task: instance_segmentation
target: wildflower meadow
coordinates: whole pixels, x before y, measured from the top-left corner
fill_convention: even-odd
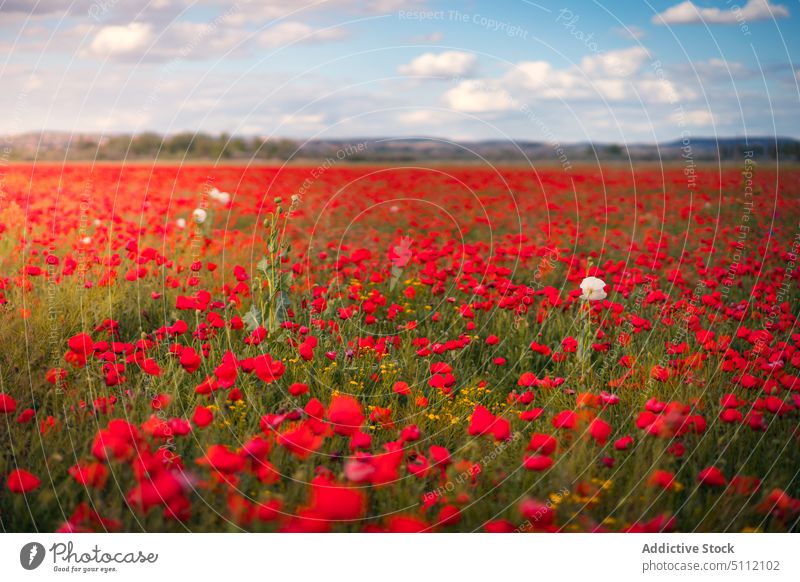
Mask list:
[[[797,532],[800,513],[798,426],[800,403],[800,269],[800,170],[752,161],[721,166],[619,165],[547,166],[287,165],[79,163],[11,165],[4,175],[0,220],[0,525],[10,532]]]

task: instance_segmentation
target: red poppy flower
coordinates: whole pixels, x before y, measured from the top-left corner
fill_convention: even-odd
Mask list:
[[[534,452],[543,455],[551,455],[556,449],[558,442],[552,435],[540,433],[534,433],[527,448],[528,451]]]
[[[198,405],[195,409],[192,419],[193,423],[200,428],[203,428],[209,425],[213,420],[213,414],[211,410],[203,406]]]
[[[62,381],[66,379],[67,373],[66,369],[60,368],[50,368],[45,375],[45,378],[48,383],[55,385]]]
[[[510,424],[507,420],[494,416],[485,407],[478,405],[473,412],[468,429],[469,435],[481,435],[492,434],[496,440],[509,440],[511,433],[510,428]]]
[[[11,471],[7,477],[7,484],[8,488],[12,493],[23,494],[28,493],[36,489],[40,486],[41,482],[35,475],[25,470],[18,469]]]
[[[17,408],[17,404],[15,400],[9,395],[5,393],[0,393],[0,413],[5,414],[13,414]]]
[[[390,517],[387,521],[387,531],[394,533],[416,533],[425,532],[430,530],[430,526],[423,520],[414,516],[400,515]]]
[[[458,525],[461,521],[461,512],[455,505],[444,505],[440,511],[436,523],[437,526],[449,527]]]
[[[24,424],[30,422],[35,416],[35,412],[33,409],[29,408],[22,411],[17,418],[16,422],[20,424]]]
[[[548,346],[540,344],[534,341],[530,345],[530,349],[534,352],[544,356],[548,356],[552,353],[550,348]]]
[[[102,489],[105,485],[109,475],[107,467],[101,462],[94,461],[79,463],[71,467],[68,472],[79,484],[97,489]]]
[[[399,381],[394,384],[393,388],[393,392],[400,395],[410,395],[411,391],[407,383]]]
[[[606,422],[599,418],[595,418],[591,423],[589,428],[591,437],[600,445],[604,445],[608,439],[612,431],[611,426]]]
[[[552,420],[552,425],[556,428],[561,428],[570,430],[575,428],[577,417],[576,411],[565,410],[558,413]]]
[[[225,355],[221,364],[214,370],[214,374],[220,387],[225,388],[229,388],[233,386],[238,375],[238,363],[233,353],[229,351]]]
[[[309,506],[313,513],[321,519],[342,521],[343,520],[357,520],[365,515],[367,502],[365,494],[362,490],[335,483],[323,477],[317,477],[311,482],[311,496],[309,502]]]
[[[319,448],[323,439],[314,432],[308,423],[304,423],[297,427],[278,435],[278,443],[300,459],[304,459]]]
[[[197,459],[197,464],[202,465],[206,465],[221,473],[230,474],[236,473],[242,470],[245,464],[245,460],[241,455],[231,452],[225,445],[213,445],[209,447],[205,456]]]
[[[430,447],[429,452],[431,458],[434,466],[441,466],[443,469],[452,463],[452,459],[448,450],[444,447],[434,445]]]
[[[555,518],[555,513],[550,504],[539,501],[535,499],[527,498],[520,503],[520,512],[523,517],[533,529],[542,529],[553,525]]]
[[[721,471],[715,467],[711,466],[702,470],[698,475],[697,479],[700,484],[710,487],[722,487],[726,485],[727,481]]]
[[[327,417],[333,426],[333,430],[338,434],[348,436],[359,430],[364,421],[364,417],[360,403],[356,399],[349,396],[337,395],[332,398],[327,411]]]
[[[615,441],[614,446],[615,450],[626,450],[631,447],[634,442],[632,436],[627,435]]]
[[[202,362],[202,359],[192,347],[184,347],[180,354],[180,363],[186,372],[192,374],[199,368]]]
[[[529,422],[533,421],[540,417],[544,412],[544,408],[535,408],[530,410],[524,411],[520,413],[520,419],[524,421]]]
[[[177,501],[182,497],[185,483],[171,472],[163,469],[150,478],[144,479],[128,493],[127,499],[128,503],[146,513],[152,508],[159,505],[169,506]]]
[[[277,499],[273,499],[257,506],[256,513],[257,518],[261,521],[268,522],[273,521],[280,518],[281,514],[282,506],[281,502]]]
[[[513,523],[506,520],[496,520],[488,522],[484,525],[484,531],[487,533],[510,533],[515,532],[516,528]]]
[[[93,350],[93,340],[88,334],[82,333],[71,337],[68,341],[68,346],[71,351],[77,354],[79,354],[85,357]]]
[[[659,487],[666,490],[671,490],[675,483],[675,477],[672,473],[662,470],[654,470],[648,480],[648,484],[652,486]]]
[[[526,456],[524,459],[524,467],[529,470],[536,471],[543,471],[549,468],[553,465],[553,461],[551,457],[543,455],[537,455],[533,456]]]

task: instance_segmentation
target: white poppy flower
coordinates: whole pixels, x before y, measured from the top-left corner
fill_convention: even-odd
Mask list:
[[[183,218],[178,218],[176,221],[176,226],[180,229],[184,229],[186,226],[186,220]]]
[[[193,218],[196,223],[201,224],[207,219],[207,213],[204,209],[200,208],[196,208],[192,214]]]
[[[605,285],[606,285],[604,281],[596,277],[585,277],[580,285],[582,292],[581,298],[592,301],[605,299],[607,295],[604,289]]]
[[[211,198],[219,202],[223,205],[225,205],[229,202],[231,197],[229,193],[221,191],[214,187],[209,194]]]

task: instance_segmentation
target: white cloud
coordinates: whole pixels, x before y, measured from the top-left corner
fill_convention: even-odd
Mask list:
[[[520,63],[506,75],[503,81],[505,85],[513,87],[518,86],[527,91],[526,100],[537,99],[563,99],[580,95],[584,96],[588,93],[586,81],[577,69],[563,70],[554,69],[550,63],[545,61],[527,61]]]
[[[689,87],[672,82],[667,76],[659,77],[645,67],[650,54],[642,47],[634,47],[626,49],[588,56],[581,60],[580,65],[562,69],[555,68],[548,61],[527,61],[519,63],[500,78],[462,81],[446,92],[443,98],[447,105],[456,110],[473,113],[507,111],[535,101],[548,100],[561,100],[571,102],[602,99],[609,102],[621,102],[663,104],[694,100],[698,94]]]
[[[403,124],[420,125],[425,125],[437,123],[441,121],[441,115],[437,112],[426,110],[416,110],[402,113],[398,116],[398,120]]]
[[[262,0],[258,3],[248,2],[244,9],[237,10],[235,9],[231,10],[224,16],[224,20],[227,24],[235,26],[244,26],[250,24],[259,24],[266,21],[283,17],[297,9],[306,8],[305,2],[299,2],[295,3],[293,8],[290,8],[285,1]]]
[[[295,42],[304,43],[322,42],[341,39],[347,37],[345,32],[342,28],[320,29],[314,29],[310,25],[300,22],[289,21],[291,22],[283,22],[269,28],[260,35],[259,42],[262,46],[269,47],[273,47],[284,46]]]
[[[514,100],[509,93],[496,82],[484,80],[473,80],[469,81],[462,81],[445,93],[444,100],[448,107],[460,112],[477,113],[495,112],[512,110],[516,107]]]
[[[671,118],[676,109],[673,104],[632,99],[605,102],[588,86],[561,101],[539,97],[539,92],[524,88],[518,76],[501,74],[484,85],[476,79],[445,88],[461,90],[452,95],[454,108],[450,113],[437,109],[436,95],[425,87],[411,86],[404,79],[336,94],[342,83],[336,75],[306,76],[285,85],[291,74],[277,72],[270,78],[272,85],[284,87],[267,101],[263,100],[263,75],[252,75],[240,80],[238,71],[219,69],[198,87],[199,63],[187,69],[176,68],[168,80],[161,77],[159,67],[129,67],[124,64],[105,69],[102,83],[91,84],[97,69],[85,66],[70,73],[70,82],[61,85],[63,70],[53,67],[37,72],[39,78],[30,80],[31,67],[7,68],[1,81],[16,89],[0,93],[0,108],[10,111],[20,107],[18,92],[29,83],[39,89],[30,89],[16,119],[7,124],[14,133],[45,128],[91,132],[105,129],[116,132],[150,130],[173,132],[181,130],[239,133],[304,139],[323,131],[323,137],[380,137],[424,134],[466,139],[502,139],[504,135],[526,140],[547,140],[550,134],[563,143],[591,140],[606,142],[671,140],[696,124],[697,134],[710,132],[710,119],[719,135],[771,133],[774,122],[788,135],[797,135],[798,125],[791,98],[795,87],[769,98],[757,91],[740,97],[750,106],[741,111],[728,82],[702,80],[711,106],[707,106],[705,98],[684,99],[685,82],[691,77],[665,68],[665,72],[682,91],[679,103],[688,114],[682,127]],[[623,84],[635,81],[640,92],[665,93],[658,80],[649,77],[650,69],[647,65],[636,79],[609,79]],[[155,86],[159,100],[153,103],[146,101]],[[791,71],[773,72],[790,79]],[[330,94],[319,103],[311,103],[317,98]],[[699,92],[696,80],[690,87]],[[560,69],[550,66],[550,74]]]
[[[711,59],[707,61],[698,61],[684,65],[673,67],[680,74],[698,76],[705,82],[711,80],[721,80],[732,79],[735,81],[743,80],[753,76],[757,72],[738,62],[719,59]]]
[[[111,25],[101,28],[83,54],[102,58],[109,57],[119,61],[165,61],[170,59],[189,60],[205,59],[213,56],[230,55],[242,41],[248,42],[248,34],[238,29],[230,28],[214,23],[183,22],[175,23],[163,30],[157,31],[152,24],[135,22],[127,25]]]
[[[179,57],[189,59],[206,58],[212,55],[223,55],[230,51],[243,40],[248,38],[247,34],[237,29],[228,28],[212,23],[179,22],[169,27],[159,41],[158,54],[163,58]]]
[[[98,20],[86,16],[88,8],[98,0],[4,0],[0,0],[0,29],[15,31],[0,41],[11,59],[1,78],[0,109],[18,111],[7,125],[16,131],[46,129],[91,131],[194,130],[240,132],[303,138],[318,133],[339,137],[432,134],[473,139],[491,139],[503,132],[519,139],[543,138],[543,124],[562,142],[590,139],[604,141],[674,139],[681,130],[675,108],[683,107],[683,125],[708,130],[712,123],[719,134],[773,132],[774,124],[790,135],[798,135],[795,77],[800,81],[800,68],[779,60],[764,67],[769,93],[761,82],[760,72],[745,54],[740,62],[717,59],[688,60],[698,54],[680,55],[658,69],[649,59],[667,58],[630,40],[645,32],[632,26],[613,31],[625,50],[592,53],[586,45],[583,58],[570,63],[531,54],[506,67],[469,54],[469,50],[422,45],[389,64],[389,69],[421,67],[426,74],[443,75],[438,84],[406,78],[367,83],[370,72],[349,68],[351,88],[343,92],[340,72],[327,67],[287,83],[311,55],[307,49],[286,50],[259,68],[257,74],[240,76],[241,70],[266,56],[263,46],[320,42],[365,31],[355,48],[378,47],[381,39],[367,33],[370,25],[356,23],[335,32],[323,30],[325,26],[400,5],[400,0],[365,4],[362,0],[243,0],[225,5],[219,0],[199,0],[184,13],[185,4],[169,0],[149,4],[147,9],[120,0]],[[694,0],[702,16],[704,7],[717,6],[724,21],[736,3],[743,7],[738,16],[757,19],[766,2]],[[397,33],[415,43],[442,43],[436,27],[410,27]],[[324,45],[317,59],[350,55],[354,44]],[[768,14],[778,17],[793,9],[786,0],[771,0]],[[468,56],[461,64],[440,58],[444,50]],[[61,61],[64,54],[78,57],[65,78]],[[39,53],[44,57],[31,78],[31,64],[16,72],[13,66],[36,62]],[[267,76],[277,93],[264,100],[263,83]],[[153,62],[178,59],[167,67],[151,66]],[[679,6],[683,0],[669,0],[660,7]],[[101,60],[112,59],[96,79]],[[650,33],[655,27],[646,21],[641,25]],[[56,14],[66,15],[56,28]],[[282,15],[287,21],[269,22]],[[463,75],[450,83],[453,73]],[[27,21],[29,12],[40,14]]]
[[[785,18],[789,16],[789,11],[784,5],[776,4],[771,4],[769,0],[750,0],[739,10],[725,10],[718,8],[700,8],[690,0],[686,0],[653,17],[652,22],[656,24],[684,24],[697,23],[718,24],[738,24],[749,21],[765,20],[773,18]]]
[[[454,112],[430,109],[419,109],[400,113],[397,117],[398,121],[405,125],[415,125],[422,126],[441,125],[448,122],[463,120],[463,116]]]
[[[439,53],[426,53],[414,59],[409,63],[401,66],[397,69],[401,74],[415,76],[436,76],[449,77],[463,76],[471,73],[475,66],[477,59],[475,54],[458,51],[447,51]]]
[[[626,77],[636,72],[642,67],[649,57],[648,51],[644,47],[636,46],[631,48],[584,57],[581,62],[581,67],[588,75],[593,76]]]
[[[311,12],[329,12],[340,16],[344,12],[351,14],[378,14],[394,12],[400,9],[408,10],[422,5],[425,0],[373,0],[369,2],[362,0],[294,0],[290,2],[286,0],[241,0],[237,5],[244,5],[241,10],[235,10],[225,18],[230,24],[238,26],[253,25],[258,25],[270,20],[281,18],[307,18]],[[219,0],[205,0],[208,4],[215,5],[219,8],[224,9],[234,3]]]
[[[670,118],[674,123],[694,127],[705,127],[712,126],[715,120],[713,115],[710,111],[704,110],[690,110],[692,111],[677,112],[672,114]]]
[[[154,0],[140,3],[117,0],[0,0],[0,24],[4,27],[17,16],[26,19],[73,19],[81,22],[93,24],[123,25],[136,21],[153,23],[168,22],[185,8],[176,0]]]
[[[127,25],[118,25],[106,26],[100,29],[91,42],[90,51],[96,55],[111,56],[129,55],[135,53],[140,53],[150,45],[154,37],[152,24],[133,22]]]
[[[135,22],[124,25],[108,25],[100,29],[84,54],[97,57],[108,57],[124,61],[138,60],[154,61],[174,59],[192,60],[246,53],[256,45],[269,48],[283,46],[295,43],[306,44],[342,39],[348,35],[343,28],[317,29],[303,22],[288,21],[275,24],[259,34],[244,28],[235,19],[245,11],[231,11],[209,22],[178,21],[166,24]]]

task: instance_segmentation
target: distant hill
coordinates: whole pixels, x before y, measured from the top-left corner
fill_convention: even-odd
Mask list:
[[[692,137],[689,144],[694,153],[714,158],[718,156],[722,159],[729,159],[733,157],[740,157],[747,151],[753,151],[755,156],[775,159],[779,155],[783,158],[798,160],[798,140],[784,137],[764,137],[760,136],[750,138],[738,137],[724,138],[702,137]],[[684,145],[682,140],[676,140],[662,144],[662,148],[668,151],[680,150]]]
[[[105,160],[227,160],[302,161],[332,159],[353,162],[461,162],[487,160],[493,162],[551,162],[565,166],[592,160],[621,160],[678,161],[686,158],[695,161],[725,161],[742,159],[745,151],[754,151],[756,159],[800,160],[800,141],[784,137],[692,137],[688,143],[678,140],[655,144],[572,143],[564,144],[536,141],[452,141],[436,137],[343,139],[302,141],[289,139],[267,139],[256,136],[241,136],[182,133],[164,136],[154,133],[105,135],[96,133],[41,132],[2,137],[11,149],[8,161]]]

